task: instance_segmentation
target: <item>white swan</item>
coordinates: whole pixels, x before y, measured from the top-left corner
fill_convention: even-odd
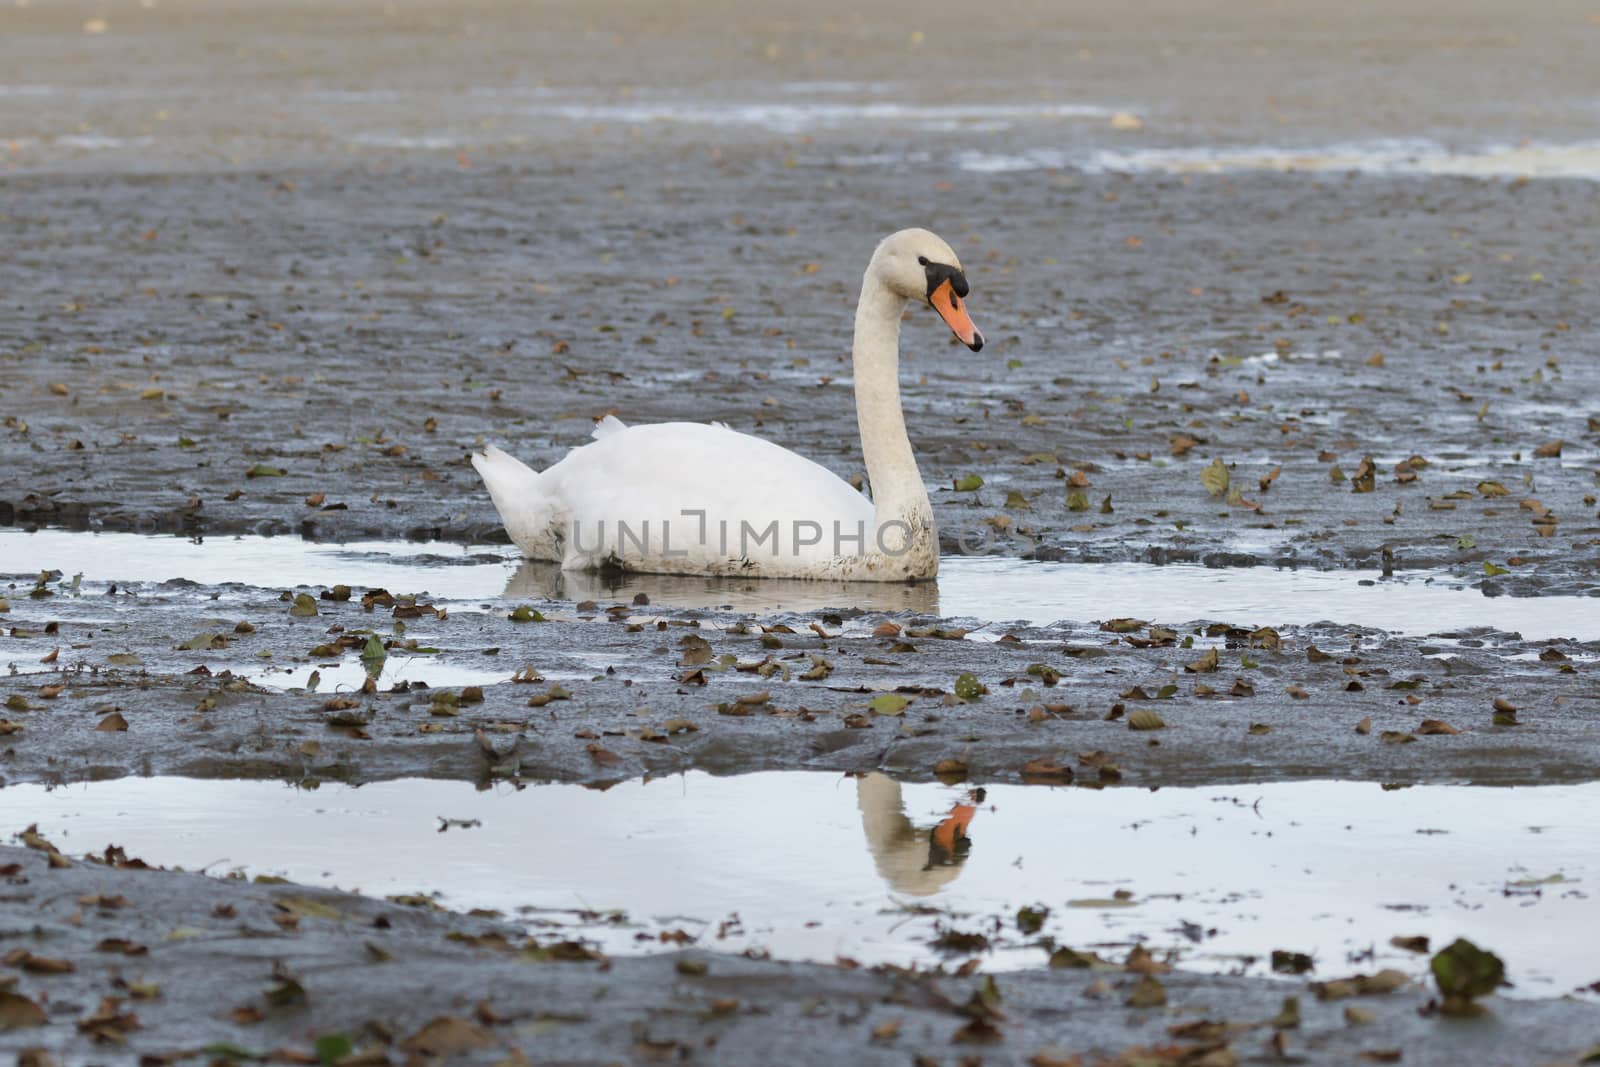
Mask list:
[[[629,427],[609,415],[594,428],[593,440],[539,473],[494,446],[472,457],[512,541],[530,559],[559,561],[565,571],[619,568],[635,572],[878,581],[923,580],[938,574],[938,541],[931,505],[908,439],[899,395],[898,338],[903,311],[910,300],[931,304],[961,341],[976,352],[984,341],[963,304],[969,287],[953,249],[930,231],[907,228],[880,242],[865,272],[855,317],[853,357],[857,417],[872,501],[824,467],[778,445],[719,425],[677,422]]]

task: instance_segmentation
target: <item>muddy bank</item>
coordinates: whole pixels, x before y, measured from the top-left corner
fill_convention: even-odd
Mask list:
[[[1097,622],[998,626],[900,610],[738,611],[665,607],[628,599],[552,600],[518,574],[506,599],[472,602],[326,586],[279,590],[188,583],[13,582],[0,654],[16,673],[0,677],[7,726],[0,771],[9,781],[67,781],[154,774],[366,781],[413,776],[484,780],[513,777],[599,782],[696,768],[723,775],[765,769],[884,770],[912,780],[935,776],[1151,785],[1335,777],[1396,782],[1463,781],[1504,784],[1593,779],[1600,642],[1555,638],[1532,641],[1482,628],[1421,638],[1342,624],[1281,626],[1270,612],[1211,621],[1117,618],[1108,603]]]
[[[972,307],[993,344],[977,357],[954,345],[930,313],[912,313],[905,332],[907,417],[948,551],[976,544],[1036,558],[1452,568],[1463,577],[1506,566],[1512,592],[1592,592],[1600,543],[1600,409],[1593,277],[1598,184],[1251,174],[1186,178],[1037,172],[979,176],[933,161],[908,170],[844,167],[825,153],[796,159],[785,146],[731,148],[717,159],[686,145],[572,160],[534,154],[464,170],[452,163],[225,174],[22,176],[6,180],[7,249],[0,280],[17,312],[0,325],[0,522],[135,530],[295,532],[330,540],[389,535],[481,541],[502,536],[467,454],[484,441],[508,447],[538,467],[586,440],[593,418],[717,420],[770,437],[849,476],[861,473],[846,351],[855,286],[876,234],[906,223],[928,223],[954,239],[973,281]],[[1214,497],[1199,475],[1217,460],[1230,476]],[[975,493],[951,488],[968,474],[984,479]]]
[[[117,851],[57,867],[42,850],[0,846],[0,922],[13,933],[0,993],[8,1025],[0,1044],[11,1050],[41,1049],[62,1062],[169,1062],[204,1053],[230,1060],[275,1051],[315,1058],[318,1049],[362,1052],[372,1064],[413,1061],[609,1063],[671,1058],[710,1063],[839,1058],[862,1063],[953,1062],[1022,1063],[1041,1055],[1089,1063],[1134,1062],[1132,1048],[1165,1046],[1160,1063],[1234,1063],[1274,1048],[1310,1063],[1348,1063],[1360,1054],[1399,1050],[1408,1064],[1574,1062],[1591,1047],[1599,1008],[1576,1001],[1490,1001],[1491,1015],[1465,1023],[1423,1014],[1431,991],[1417,987],[1351,1000],[1321,1001],[1303,980],[1267,981],[1168,973],[1147,976],[1122,969],[1037,971],[1000,976],[986,994],[986,979],[770,962],[716,954],[701,945],[667,956],[592,960],[579,945],[540,942],[501,922],[299,886],[250,884],[145,869]]]

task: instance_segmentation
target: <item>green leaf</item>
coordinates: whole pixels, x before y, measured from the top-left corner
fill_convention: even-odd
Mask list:
[[[964,700],[975,700],[988,693],[988,689],[977,679],[976,675],[970,672],[963,672],[956,680],[954,688],[956,696]]]
[[[1200,472],[1200,479],[1208,494],[1214,497],[1221,497],[1226,494],[1230,483],[1230,474],[1221,457],[1217,457],[1205,468]]]
[[[1066,507],[1070,510],[1076,512],[1087,511],[1090,505],[1087,497],[1085,493],[1081,491],[1074,491],[1069,493],[1066,502]]]
[[[334,1033],[318,1036],[314,1046],[319,1065],[331,1065],[353,1052],[353,1044],[345,1034]]]
[[[1486,576],[1493,577],[1510,573],[1510,569],[1505,567],[1499,566],[1486,560],[1483,564],[1483,569]]]
[[[1476,542],[1474,537],[1469,534],[1461,534],[1457,540],[1457,549],[1461,551],[1469,550],[1476,547]]]
[[[1031,504],[1023,493],[1017,490],[1009,490],[1004,505],[1007,510],[1031,510]]]
[[[1040,678],[1046,686],[1053,686],[1059,683],[1060,677],[1059,671],[1047,664],[1041,663],[1034,663],[1027,666],[1026,674]]]
[[[968,474],[955,479],[953,486],[954,490],[960,492],[970,492],[978,490],[984,485],[984,480],[977,474]]]
[[[246,473],[247,478],[270,477],[280,477],[288,474],[285,469],[263,464],[257,464],[249,469]]]
[[[868,703],[868,707],[874,714],[890,716],[901,715],[911,702],[909,698],[899,694],[891,693],[886,693],[875,698]]]
[[[373,633],[368,638],[361,653],[361,659],[366,660],[376,660],[380,661],[386,658],[387,654],[383,640]]]
[[[307,593],[300,593],[295,596],[289,611],[290,615],[296,617],[312,617],[318,615],[317,601]]]
[[[518,607],[511,612],[509,617],[510,621],[519,623],[530,622],[546,622],[546,618],[541,612],[526,605]]]
[[[1471,1015],[1480,1013],[1482,1009],[1472,1003],[1474,998],[1488,995],[1505,983],[1504,962],[1493,953],[1481,949],[1467,939],[1458,939],[1431,957],[1430,967],[1443,999],[1443,1012],[1453,1015]]]
[[[264,995],[269,1005],[273,1007],[287,1007],[305,1003],[307,998],[306,991],[297,979],[287,974],[280,974],[275,985],[267,989]]]

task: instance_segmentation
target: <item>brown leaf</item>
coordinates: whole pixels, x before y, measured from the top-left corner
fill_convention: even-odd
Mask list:
[[[951,1039],[952,1043],[958,1044],[969,1043],[986,1044],[1002,1041],[1002,1034],[992,1022],[983,1018],[974,1018],[955,1032]]]
[[[1085,1062],[1080,1054],[1067,1052],[1052,1048],[1039,1050],[1027,1060],[1028,1067],[1085,1067]]]
[[[1442,720],[1436,719],[1425,719],[1421,723],[1416,732],[1421,735],[1458,735],[1461,731]]]
[[[47,1021],[45,1013],[34,1001],[27,997],[4,988],[0,988],[0,1033],[20,1029],[44,1026]]]
[[[1372,456],[1366,456],[1360,462],[1355,473],[1351,478],[1352,493],[1373,493],[1375,486],[1376,466]]]
[[[128,722],[120,713],[114,711],[100,720],[95,728],[96,732],[119,732],[128,730]]]
[[[116,938],[109,938],[101,940],[96,947],[96,951],[121,954],[127,956],[143,956],[148,954],[148,947],[126,939]]]
[[[1125,1001],[1127,1006],[1137,1008],[1159,1007],[1167,1004],[1167,992],[1160,980],[1151,975],[1147,975],[1135,984]]]
[[[891,1042],[897,1038],[903,1024],[903,1018],[894,1018],[879,1024],[872,1029],[871,1036],[874,1042]]]
[[[1040,757],[1026,761],[1020,773],[1025,781],[1070,781],[1074,775],[1073,769],[1047,757]]]
[[[1373,975],[1357,975],[1347,978],[1324,982],[1312,983],[1312,987],[1320,1000],[1333,1000],[1359,996],[1389,994],[1402,988],[1410,981],[1405,973],[1395,969],[1385,969]]]
[[[6,965],[19,967],[27,973],[43,975],[56,975],[75,972],[75,965],[69,960],[35,955],[26,949],[18,948],[6,954],[0,962]]]
[[[415,1033],[400,1043],[401,1049],[434,1057],[447,1058],[462,1055],[478,1049],[490,1047],[496,1043],[491,1035],[464,1019],[454,1016],[440,1016],[428,1022]]]

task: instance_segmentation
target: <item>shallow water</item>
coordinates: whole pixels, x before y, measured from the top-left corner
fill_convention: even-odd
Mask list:
[[[1133,616],[1175,623],[1201,620],[1280,626],[1330,622],[1421,636],[1483,626],[1519,633],[1527,640],[1600,638],[1600,598],[1571,596],[1520,598],[1489,595],[1442,575],[1384,579],[1376,572],[1255,568],[1215,569],[1194,565],[1040,563],[993,556],[946,556],[937,582],[915,586],[685,578],[677,576],[570,574],[550,565],[519,562],[500,546],[375,542],[322,544],[286,537],[184,538],[116,533],[0,530],[0,572],[21,581],[45,568],[83,577],[91,591],[100,583],[156,583],[180,579],[206,586],[236,582],[272,589],[346,585],[428,595],[464,608],[507,600],[630,600],[642,593],[656,606],[756,613],[842,609],[919,613],[991,624],[1087,623],[1115,616]]]
[[[1273,948],[1310,953],[1324,978],[1391,965],[1421,976],[1427,959],[1390,946],[1390,937],[1428,935],[1436,946],[1462,935],[1503,955],[1519,995],[1559,995],[1600,978],[1590,946],[1599,865],[1592,844],[1600,785],[1490,789],[1440,785],[1389,791],[1372,784],[1324,782],[1161,790],[994,787],[978,800],[964,787],[898,784],[879,774],[855,779],[812,773],[763,773],[728,779],[694,774],[597,790],[559,784],[480,792],[463,783],[421,780],[301,789],[274,782],[128,779],[55,789],[27,786],[5,789],[5,832],[34,823],[70,855],[118,844],[149,862],[221,873],[271,874],[374,894],[430,892],[452,908],[496,908],[545,931],[552,924],[618,953],[653,950],[662,931],[681,929],[720,950],[765,949],[782,958],[932,964],[943,957],[930,943],[939,927],[986,934],[996,947],[983,955],[988,969],[1041,965],[1046,952],[1016,931],[1013,918],[1022,905],[1050,908],[1043,932],[1065,945],[1119,957],[1134,943],[1177,951],[1185,968],[1264,974]],[[953,812],[969,819],[963,836],[948,822]],[[579,915],[616,909],[625,920]]]
[[[1427,139],[1381,139],[1372,141],[1298,147],[1271,145],[1218,145],[1087,151],[1042,147],[1002,153],[971,151],[956,154],[955,161],[962,169],[989,174],[1071,167],[1091,172],[1212,174],[1248,171],[1357,173],[1433,177],[1600,179],[1600,144],[1593,142],[1512,145],[1488,144],[1456,149]]]

